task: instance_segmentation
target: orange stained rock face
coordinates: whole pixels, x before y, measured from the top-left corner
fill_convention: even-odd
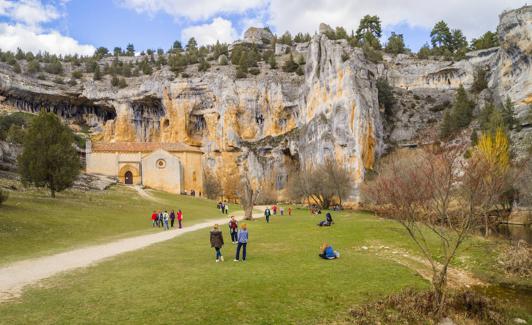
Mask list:
[[[120,110],[118,115],[113,123],[107,123],[104,132],[104,137],[105,141],[125,142],[136,141],[136,134],[134,126],[131,122],[131,117],[129,113],[125,110]]]
[[[187,132],[188,124],[188,116],[194,105],[194,103],[187,99],[172,99],[166,95],[163,99],[164,106],[167,108],[166,115],[160,120],[160,124],[161,135],[160,140],[163,142],[181,142],[190,143],[190,139]]]
[[[350,74],[350,69],[348,68],[347,67],[345,72],[344,71],[343,69],[338,69],[337,72],[337,80],[336,97],[338,97],[338,98],[343,96],[343,91],[344,73]]]
[[[353,101],[351,106],[350,123],[350,127],[351,131],[354,131],[355,126],[354,124],[355,122],[356,106],[355,102]]]
[[[375,147],[376,143],[373,132],[373,125],[369,121],[367,130],[365,134],[362,139],[362,157],[365,169],[372,169],[374,164],[375,154]]]
[[[528,97],[524,99],[523,102],[523,103],[527,105],[531,105],[532,103],[532,93],[530,93],[526,96]]]
[[[220,147],[219,139],[220,138],[216,136],[216,132],[218,120],[219,118],[219,114],[215,113],[208,113],[210,114],[205,114],[204,116],[206,123],[207,131],[208,133],[207,138],[211,141],[216,142]]]

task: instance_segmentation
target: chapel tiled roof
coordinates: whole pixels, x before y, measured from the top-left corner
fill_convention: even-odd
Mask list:
[[[196,152],[200,153],[202,152],[199,148],[188,145],[180,142],[172,143],[143,142],[120,142],[114,143],[100,142],[96,142],[91,144],[91,150],[94,152],[152,152],[157,150],[162,149],[169,152]]]

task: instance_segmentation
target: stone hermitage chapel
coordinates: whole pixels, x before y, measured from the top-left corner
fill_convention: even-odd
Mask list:
[[[202,168],[202,158],[203,152],[198,148],[182,143],[126,142],[111,143],[97,142],[92,143],[88,140],[86,148],[86,172],[90,174],[99,174],[117,177],[121,183],[131,185],[141,185],[151,188],[173,193],[200,193],[203,187]]]

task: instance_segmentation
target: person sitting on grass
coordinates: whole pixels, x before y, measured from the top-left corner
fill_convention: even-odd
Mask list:
[[[240,254],[240,249],[243,248],[242,261],[246,261],[246,248],[248,240],[248,236],[247,225],[242,223],[241,228],[241,229],[238,234],[238,240],[236,252],[236,256],[234,260],[236,262],[240,261],[239,260]]]
[[[321,226],[330,226],[334,223],[332,217],[332,215],[328,212],[326,215],[326,220],[322,221],[317,225]]]
[[[215,224],[213,228],[210,233],[210,239],[211,247],[215,248],[216,256],[216,262],[222,261],[223,263],[224,259],[223,256],[221,252],[221,249],[224,244],[223,236],[218,224]]]
[[[326,243],[323,243],[320,249],[320,253],[319,256],[324,259],[328,259],[327,260],[339,258],[340,256],[339,252],[333,250],[332,246]]]

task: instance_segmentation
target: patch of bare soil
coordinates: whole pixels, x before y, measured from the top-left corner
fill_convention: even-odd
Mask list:
[[[415,271],[424,278],[431,282],[432,278],[432,269],[430,263],[425,259],[419,256],[414,255],[403,249],[375,244],[368,246],[355,247],[356,250],[376,255],[383,258],[390,259],[398,263]],[[462,288],[469,288],[473,286],[484,286],[485,283],[473,276],[470,272],[456,268],[450,267],[448,271],[447,285],[451,288],[457,289]]]

